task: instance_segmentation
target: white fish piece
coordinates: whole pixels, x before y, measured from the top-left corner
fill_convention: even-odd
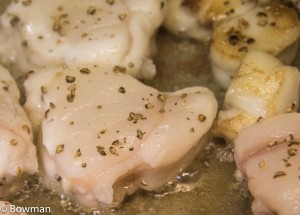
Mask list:
[[[203,41],[207,41],[210,39],[213,22],[234,17],[243,14],[256,6],[256,1],[250,0],[230,0],[226,1],[212,0],[167,0],[167,7],[166,16],[163,25],[171,32],[178,35],[182,35],[194,38]]]
[[[202,87],[195,87],[183,89],[173,93],[161,93],[155,89],[144,85],[129,75],[113,71],[113,67],[79,67],[52,69],[30,75],[25,82],[25,86],[27,97],[25,108],[37,125],[41,122],[42,132],[39,153],[41,157],[41,171],[46,184],[72,196],[85,207],[97,207],[99,203],[110,204],[116,204],[121,202],[126,194],[130,194],[139,188],[150,190],[160,187],[174,176],[188,163],[192,161],[196,154],[205,144],[207,140],[205,135],[211,126],[217,111],[217,103],[212,92]]]
[[[154,35],[157,29],[160,25],[164,16],[164,0],[147,0],[143,1],[135,0],[102,1],[94,0],[89,0],[85,1],[77,0],[70,1],[66,0],[55,0],[47,1],[32,0],[28,1],[12,1],[5,12],[1,17],[0,40],[1,45],[0,52],[0,56],[1,62],[7,66],[14,66],[14,76],[18,77],[28,71],[43,68],[54,68],[65,64],[69,65],[94,64],[102,63],[121,66],[127,68],[127,72],[138,78],[152,78],[155,74],[156,70],[150,57],[153,55],[155,49],[154,44]]]
[[[278,3],[274,3],[266,6],[258,6],[242,15],[223,22],[219,22],[214,26],[212,38],[212,43],[210,49],[210,55],[213,73],[216,79],[223,87],[227,88],[230,84],[231,80],[241,63],[243,58],[249,51],[254,50],[262,51],[276,57],[286,64],[290,64],[295,57],[298,49],[298,39],[300,35],[300,24],[296,12],[292,9]]]
[[[1,66],[0,70],[0,140],[1,151],[0,152],[0,196],[3,197],[17,190],[18,188],[18,183],[22,179],[24,174],[32,174],[36,173],[38,169],[37,160],[36,149],[33,143],[32,129],[31,124],[19,103],[19,91],[14,80],[8,71]]]
[[[293,112],[297,110],[299,105],[299,93],[300,75],[298,69],[290,66],[283,65],[279,60],[272,56],[263,52],[255,51],[250,51],[245,57],[239,69],[235,75],[226,93],[222,109],[218,114],[218,118],[216,123],[214,131],[216,135],[225,137],[227,140],[231,141],[244,129],[262,118],[266,118],[272,116],[287,112]]]
[[[287,113],[271,117],[260,122],[256,123],[242,131],[235,141],[234,148],[235,161],[238,167],[246,177],[248,181],[248,186],[250,191],[254,198],[252,208],[254,215],[276,214],[279,215],[293,215],[300,214],[300,200],[299,173],[300,153],[299,148],[300,142],[300,129],[299,125],[300,117],[300,113]]]

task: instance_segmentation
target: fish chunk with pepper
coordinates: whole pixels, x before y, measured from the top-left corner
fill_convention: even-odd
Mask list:
[[[87,0],[83,1],[79,0],[53,0],[47,1],[31,0],[29,1],[12,1],[5,11],[1,16],[0,27],[0,62],[6,66],[11,68],[15,77],[23,76],[29,70],[37,71],[42,68],[54,68],[65,64],[69,65],[79,64],[107,63],[114,65],[118,65],[127,68],[127,72],[138,78],[150,79],[155,75],[156,69],[151,58],[155,51],[154,36],[164,17],[164,0],[117,0]]]
[[[204,87],[194,87],[182,89],[171,93],[164,93],[143,84],[118,68],[101,65],[95,66],[67,67],[49,69],[35,73],[31,73],[25,83],[27,100],[25,104],[25,108],[37,132],[40,127],[40,133],[38,146],[41,159],[40,172],[45,184],[59,192],[67,193],[85,207],[96,207],[103,203],[109,205],[119,204],[127,194],[131,194],[138,189],[152,190],[162,186],[193,160],[198,153],[209,141],[208,133],[217,112],[217,102],[212,92]]]
[[[8,70],[1,66],[0,67],[0,140],[0,197],[5,197],[17,191],[20,187],[20,183],[24,178],[23,176],[35,174],[38,170],[38,166],[36,148],[33,142],[33,132],[31,123],[24,111],[19,103],[20,93],[16,83],[10,74]]]
[[[300,188],[299,184],[300,172],[299,167],[300,159],[299,148],[300,142],[299,127],[300,113],[285,113],[265,119],[263,121],[256,123],[242,131],[235,141],[234,149],[235,151],[235,161],[239,169],[245,176],[247,180],[249,189],[254,198],[252,209],[254,215],[296,215],[300,214]]]

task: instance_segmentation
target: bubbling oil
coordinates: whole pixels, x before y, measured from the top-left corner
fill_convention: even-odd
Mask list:
[[[177,215],[218,215],[222,214],[231,215],[237,215],[241,214],[246,215],[251,214],[250,204],[252,200],[244,180],[236,180],[234,176],[236,169],[234,163],[230,161],[232,155],[223,152],[228,151],[228,147],[223,144],[210,143],[202,153],[196,158],[194,162],[161,188],[152,192],[140,191],[133,195],[128,197],[123,204],[118,207],[110,208],[92,209],[88,212],[81,210],[79,206],[66,195],[58,195],[44,187],[37,175],[31,177],[22,183],[22,189],[9,200],[15,205],[20,206],[51,207],[51,214],[60,215],[73,215],[77,214],[82,215],[167,215],[172,214]]]

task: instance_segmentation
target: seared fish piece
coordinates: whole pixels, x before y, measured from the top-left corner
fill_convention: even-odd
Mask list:
[[[132,77],[115,68],[100,66],[93,67],[79,67],[52,69],[31,74],[25,82],[27,101],[25,105],[27,111],[37,126],[41,123],[41,134],[39,146],[39,154],[41,158],[41,171],[45,184],[59,192],[63,192],[75,198],[81,205],[89,207],[97,207],[100,203],[109,204],[117,204],[121,202],[126,194],[130,194],[139,188],[147,190],[152,190],[161,186],[177,174],[185,166],[192,161],[195,156],[206,143],[206,133],[210,128],[215,117],[217,109],[217,103],[212,92],[205,88],[201,87],[186,88],[173,93],[161,93],[154,89],[144,85]]]
[[[242,15],[226,21],[217,23],[214,27],[212,38],[212,43],[210,49],[210,54],[213,72],[216,79],[222,86],[227,88],[229,85],[232,77],[240,65],[242,60],[247,53],[252,50],[257,50],[266,52],[280,59],[284,64],[290,64],[295,57],[298,46],[298,40],[300,33],[300,26],[296,12],[292,9],[274,2],[273,4],[266,6],[259,6]]]
[[[155,74],[156,70],[150,58],[154,50],[154,44],[153,37],[157,29],[160,25],[164,16],[164,0],[120,0],[116,1],[100,0],[88,0],[84,1],[78,0],[55,0],[47,1],[32,0],[28,1],[12,1],[1,18],[0,39],[0,58],[2,63],[8,66],[14,66],[14,71],[20,72],[13,75],[17,77],[31,70],[37,70],[41,68],[54,68],[64,64],[71,65],[92,64],[103,63],[121,66],[134,76],[140,78],[152,78]]]
[[[300,214],[300,189],[299,185],[300,141],[300,113],[289,113],[287,114],[282,114],[268,118],[249,127],[242,131],[235,141],[235,161],[238,167],[244,174],[248,181],[248,187],[254,198],[252,208],[254,215],[296,215]]]
[[[299,72],[296,68],[288,66],[284,66],[279,60],[265,53],[256,51],[253,51],[246,55],[239,69],[233,79],[225,95],[225,98],[222,109],[219,113],[217,121],[215,124],[215,130],[216,135],[222,136],[231,141],[244,129],[262,118],[265,118],[287,112],[292,112],[298,110],[299,98],[299,90],[300,76]]]
[[[31,124],[19,103],[20,93],[14,80],[6,69],[1,66],[0,69],[0,138],[0,196],[3,197],[18,189],[18,184],[25,174],[33,174],[37,172],[38,168],[37,162],[36,149],[32,142],[33,138]]]
[[[208,41],[211,36],[211,27],[214,21],[216,21],[227,18],[231,18],[245,13],[255,7],[256,3],[252,0],[230,0],[226,1],[214,0],[167,0],[167,6],[166,17],[164,21],[164,26],[171,32],[178,35],[182,35],[187,36],[204,41]]]

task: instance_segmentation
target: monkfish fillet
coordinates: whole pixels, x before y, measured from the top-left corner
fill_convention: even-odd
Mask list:
[[[235,161],[238,167],[246,177],[248,181],[248,187],[254,198],[252,208],[254,215],[296,215],[300,214],[300,188],[299,184],[300,172],[299,168],[300,158],[299,150],[300,140],[300,113],[287,113],[271,117],[260,122],[256,123],[242,131],[235,141]]]
[[[258,6],[240,16],[227,20],[219,22],[214,26],[212,38],[212,43],[210,49],[210,55],[213,73],[216,79],[223,87],[227,88],[230,84],[231,80],[246,54],[252,50],[256,50],[265,52],[280,59],[284,64],[290,64],[295,57],[298,49],[298,40],[300,33],[300,24],[296,12],[292,9],[278,3],[274,3],[266,6]]]
[[[37,172],[38,168],[37,162],[36,149],[32,141],[32,129],[31,124],[19,103],[20,93],[14,80],[6,69],[0,66],[0,148],[1,146],[0,155],[0,197],[5,196],[12,192],[16,191],[19,182],[24,174],[33,174]]]
[[[218,114],[218,117],[214,127],[214,131],[217,136],[225,137],[227,140],[232,141],[243,129],[260,120],[261,119],[287,112],[293,112],[298,109],[299,101],[299,92],[300,76],[299,72],[296,68],[284,65],[277,59],[265,53],[256,51],[252,51],[246,55],[239,69],[235,75],[226,93],[222,109]]]
[[[29,1],[12,1],[5,12],[1,17],[0,32],[0,61],[7,66],[13,68],[14,76],[18,77],[31,70],[37,70],[41,68],[57,67],[64,64],[73,65],[78,65],[92,63],[104,63],[121,66],[134,76],[140,78],[151,78],[155,75],[156,69],[150,58],[153,54],[155,49],[153,37],[157,29],[160,25],[164,16],[164,0],[120,0],[116,1],[106,0],[71,0],[53,0],[47,1],[31,0]]]
[[[226,1],[214,0],[167,0],[167,6],[166,17],[163,24],[169,31],[173,33],[178,35],[182,35],[194,38],[199,40],[206,41],[210,39],[213,22],[234,17],[243,14],[248,11],[255,7],[256,2],[252,0],[230,0]]]
[[[64,67],[56,69],[49,69],[31,74],[25,82],[27,100],[25,108],[37,129],[41,124],[41,133],[39,145],[39,154],[41,158],[41,172],[45,184],[59,192],[63,192],[73,197],[82,205],[88,207],[96,207],[100,204],[116,204],[121,202],[125,195],[133,193],[138,188],[152,190],[161,186],[165,183],[192,160],[206,142],[207,132],[211,126],[217,111],[217,103],[212,92],[202,87],[195,87],[183,89],[173,93],[162,93],[150,87],[144,85],[129,75],[123,73],[118,67],[92,66]]]

